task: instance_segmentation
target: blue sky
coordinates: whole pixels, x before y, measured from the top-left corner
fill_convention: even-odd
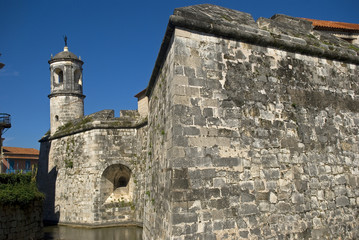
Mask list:
[[[26,147],[39,149],[38,141],[49,128],[49,100],[47,96],[50,92],[50,80],[48,59],[64,49],[63,35],[67,34],[69,50],[82,58],[85,63],[83,67],[85,103],[85,115],[105,109],[114,109],[117,117],[120,109],[136,109],[137,103],[133,96],[147,86],[166,28],[169,17],[175,8],[204,3],[209,3],[249,13],[256,19],[260,17],[268,18],[277,13],[300,17],[355,23],[359,23],[359,0],[315,0],[257,1],[225,0],[187,1],[183,0],[151,1],[86,1],[66,0],[58,1],[0,0],[0,54],[0,62],[7,64],[0,72],[0,112],[12,114],[12,128],[5,133],[5,146]]]

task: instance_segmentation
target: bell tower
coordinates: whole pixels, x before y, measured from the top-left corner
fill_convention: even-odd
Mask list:
[[[65,46],[63,51],[57,54],[48,61],[50,65],[50,72],[51,92],[48,96],[50,100],[50,115],[51,135],[55,133],[58,127],[63,125],[69,121],[84,116],[84,101],[85,95],[83,95],[83,87],[82,70],[83,61],[74,54],[68,50],[67,42],[67,38],[65,35]]]

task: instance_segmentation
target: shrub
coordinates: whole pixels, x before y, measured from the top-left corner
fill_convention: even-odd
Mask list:
[[[43,200],[44,196],[38,189],[36,185],[36,182],[34,177],[34,173],[29,173],[25,174],[19,173],[4,174],[0,174],[0,205],[16,205],[25,206],[29,204],[35,200]]]

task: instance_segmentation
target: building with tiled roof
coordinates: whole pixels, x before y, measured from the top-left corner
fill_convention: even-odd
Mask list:
[[[10,173],[18,171],[28,172],[29,170],[30,172],[33,167],[33,166],[37,166],[39,157],[39,152],[37,149],[29,148],[10,147],[6,147],[4,146],[2,150],[3,152],[2,156],[3,156],[2,162],[3,166],[2,171],[4,173]]]
[[[331,21],[319,20],[304,18],[304,19],[309,21],[312,22],[314,29],[320,31],[330,33],[336,36],[353,44],[358,44],[359,46],[359,24],[350,23],[338,22]]]

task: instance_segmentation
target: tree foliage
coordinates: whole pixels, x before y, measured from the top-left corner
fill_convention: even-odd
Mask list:
[[[35,176],[33,172],[30,172],[25,174],[19,173],[4,174],[0,174],[0,205],[16,205],[25,206],[31,203],[35,200],[42,200],[45,196],[38,189],[36,185]]]

